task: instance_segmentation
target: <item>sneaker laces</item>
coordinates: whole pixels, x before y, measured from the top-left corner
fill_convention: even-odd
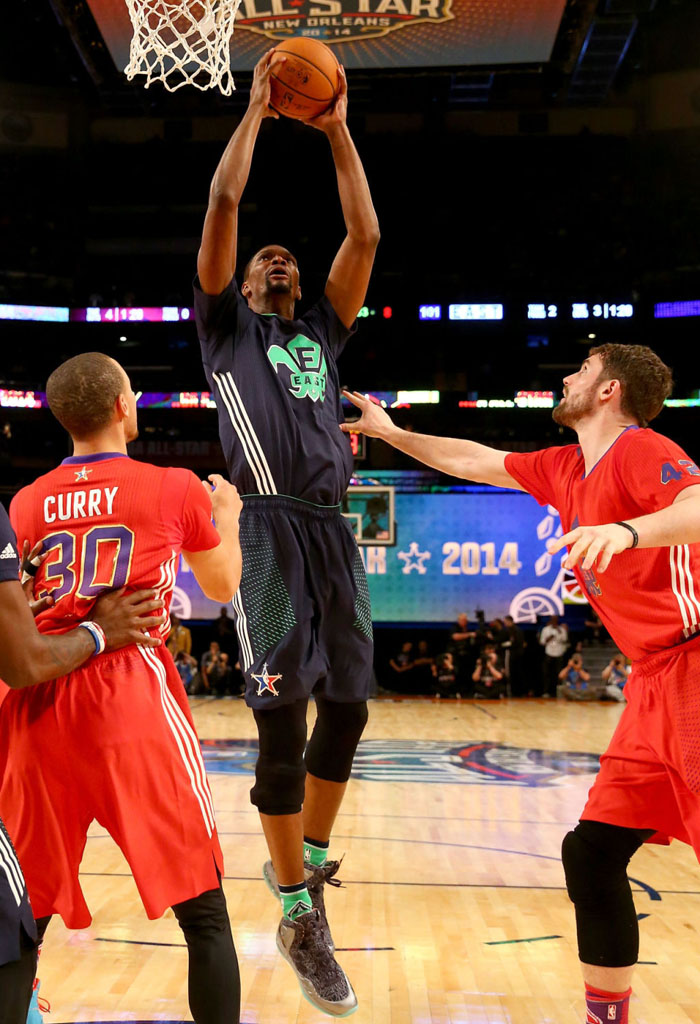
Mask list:
[[[314,868],[314,873],[308,881],[307,885],[313,887],[314,883],[319,884],[327,883],[335,887],[344,887],[343,882],[335,876],[340,868],[345,855],[345,854],[337,861],[327,861],[324,865]],[[316,876],[316,872],[318,872],[321,877]]]
[[[35,977],[32,987],[32,992],[37,994],[37,1004],[38,1008],[41,1013],[51,1013],[51,1005],[48,1000],[38,994],[37,991],[41,983],[39,978]]]

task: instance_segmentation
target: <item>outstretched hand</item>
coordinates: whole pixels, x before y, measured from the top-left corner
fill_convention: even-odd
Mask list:
[[[580,562],[582,571],[595,567],[597,573],[605,572],[614,556],[632,547],[635,539],[629,530],[616,524],[603,524],[605,525],[579,527],[548,543],[549,554],[555,554],[567,546],[572,546],[563,564],[568,569],[572,569]]]
[[[271,90],[270,85],[270,79],[275,66],[286,61],[286,57],[279,55],[273,47],[265,53],[255,66],[249,101],[249,108],[258,108],[262,116],[279,119],[279,114],[270,107]]]
[[[339,89],[334,101],[327,110],[313,118],[303,120],[303,123],[320,130],[327,134],[337,127],[346,123],[347,115],[347,79],[343,66],[339,65],[338,71]]]
[[[343,390],[341,394],[360,410],[361,415],[358,420],[340,424],[340,429],[346,433],[362,433],[372,437],[385,438],[394,425],[389,416],[377,402],[368,395],[363,395],[359,392]]]

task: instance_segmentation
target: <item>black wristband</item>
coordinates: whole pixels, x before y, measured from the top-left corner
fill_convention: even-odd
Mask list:
[[[620,521],[615,524],[623,527],[630,531],[633,537],[633,544],[631,545],[631,549],[637,548],[639,541],[639,537],[637,531],[630,524],[626,522]]]

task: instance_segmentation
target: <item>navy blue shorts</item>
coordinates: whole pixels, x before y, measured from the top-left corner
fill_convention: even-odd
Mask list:
[[[22,951],[22,932],[35,944],[37,940],[37,932],[23,877],[13,845],[0,818],[0,966],[20,959]]]
[[[246,683],[246,702],[255,709],[270,708],[306,697],[315,691],[336,702],[359,702],[368,699],[372,672],[373,646],[369,592],[361,557],[349,523],[336,507],[324,507],[285,497],[248,496],[244,498],[239,530],[244,563],[240,588],[233,600],[239,644],[240,662]]]

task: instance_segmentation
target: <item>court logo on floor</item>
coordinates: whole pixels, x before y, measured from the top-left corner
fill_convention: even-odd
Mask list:
[[[369,781],[482,785],[509,785],[539,787],[555,785],[567,777],[578,775],[594,775],[599,769],[598,755],[584,752],[561,752],[509,746],[504,744],[477,741],[454,745],[434,741],[388,740],[367,740],[360,743],[353,762],[353,777]],[[208,772],[253,775],[257,754],[257,740],[204,740],[201,745]]]

